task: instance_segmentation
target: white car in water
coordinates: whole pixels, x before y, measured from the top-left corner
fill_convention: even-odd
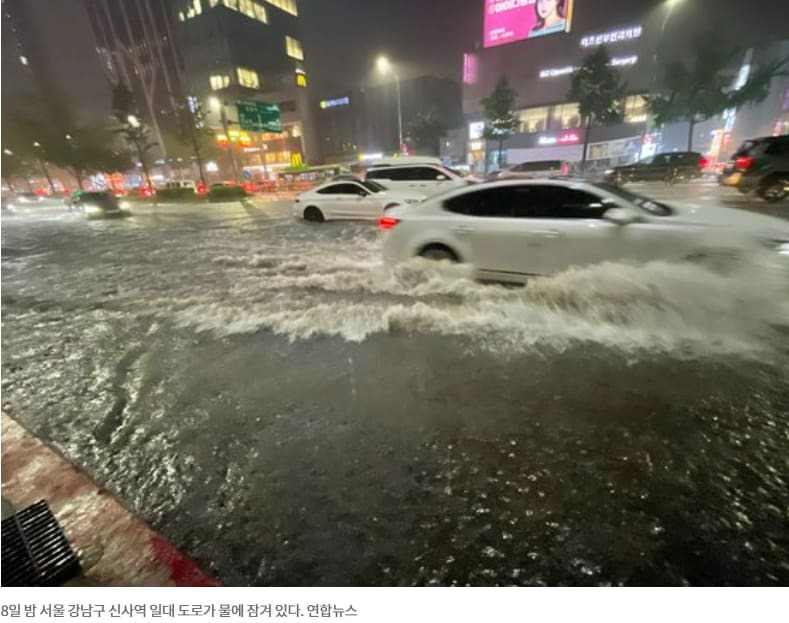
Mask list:
[[[407,204],[418,203],[426,197],[422,194],[411,192],[400,192],[392,191],[380,184],[372,181],[342,179],[324,184],[300,195],[295,199],[293,211],[295,217],[319,223],[330,219],[377,219],[388,209]]]
[[[384,242],[384,257],[390,264],[417,256],[472,264],[478,278],[505,281],[523,282],[531,275],[554,274],[574,266],[582,266],[608,261],[637,261],[727,258],[748,248],[771,249],[776,259],[789,260],[789,222],[740,210],[711,206],[665,204],[610,185],[576,180],[509,180],[487,183],[448,192],[410,208],[395,208],[381,217],[378,224],[387,232]]]

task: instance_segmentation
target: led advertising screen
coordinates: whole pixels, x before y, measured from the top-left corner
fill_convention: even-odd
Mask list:
[[[569,32],[571,28],[573,4],[573,0],[485,0],[484,33],[484,47],[491,47],[551,34]]]

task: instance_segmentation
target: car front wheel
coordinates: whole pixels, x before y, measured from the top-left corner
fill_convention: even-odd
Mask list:
[[[305,209],[304,214],[304,219],[310,222],[321,223],[325,220],[323,213],[316,206],[310,206]]]

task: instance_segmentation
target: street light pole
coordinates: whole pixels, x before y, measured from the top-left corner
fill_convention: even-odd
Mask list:
[[[657,82],[658,70],[658,61],[659,53],[667,24],[672,14],[674,8],[684,0],[664,0],[667,7],[665,16],[663,20],[658,39],[656,43],[653,58],[653,66],[652,79],[649,94],[650,97],[654,96]],[[641,147],[641,156],[643,159],[644,140],[650,129],[650,116],[648,112],[647,119],[642,136]]]
[[[52,193],[55,194],[55,189],[53,181],[49,173],[42,156],[42,146],[38,141],[34,141],[33,146],[36,150],[37,155],[37,159],[42,170],[46,178]]]
[[[391,73],[394,76],[396,89],[397,103],[398,135],[398,152],[402,152],[403,142],[402,116],[401,95],[400,81],[399,76],[393,69],[389,59],[385,56],[379,56],[376,61],[377,68],[380,73],[385,74]]]

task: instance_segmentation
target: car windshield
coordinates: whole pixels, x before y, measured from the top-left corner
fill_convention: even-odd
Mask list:
[[[625,200],[637,206],[637,207],[653,216],[663,217],[672,215],[673,211],[670,207],[651,198],[631,192],[613,184],[601,183],[596,183],[594,186]]]
[[[378,193],[386,191],[387,187],[375,181],[372,180],[360,181],[363,186],[369,190],[374,193]]]

